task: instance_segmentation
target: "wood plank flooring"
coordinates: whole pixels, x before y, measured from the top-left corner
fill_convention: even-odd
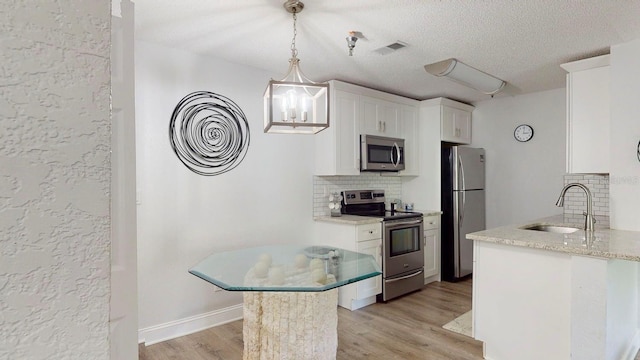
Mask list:
[[[471,279],[457,283],[431,283],[419,291],[385,303],[378,303],[353,312],[339,307],[337,360],[378,359],[442,359],[467,360],[482,359],[482,343],[461,335],[442,329],[443,325],[471,309],[471,288]],[[146,347],[140,346],[140,360],[242,360],[242,320],[234,322]]]

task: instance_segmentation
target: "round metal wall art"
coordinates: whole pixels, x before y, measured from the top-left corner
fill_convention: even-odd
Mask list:
[[[170,143],[174,151],[182,163],[192,171],[200,175],[209,176],[219,175],[236,168],[246,155],[250,140],[250,134],[248,122],[245,115],[238,105],[227,97],[206,91],[199,91],[187,95],[176,106],[171,117],[169,128]]]

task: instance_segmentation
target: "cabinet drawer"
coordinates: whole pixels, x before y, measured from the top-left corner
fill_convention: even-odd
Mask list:
[[[439,227],[439,216],[435,215],[437,216],[425,216],[424,219],[424,230],[434,229],[438,229]]]
[[[361,225],[357,227],[357,242],[376,239],[381,239],[381,225],[382,224],[378,223],[371,224]]]

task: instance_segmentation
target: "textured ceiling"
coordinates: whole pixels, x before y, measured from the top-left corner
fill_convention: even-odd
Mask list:
[[[337,79],[422,100],[442,96],[467,102],[486,100],[489,96],[424,72],[424,65],[452,57],[508,82],[507,88],[497,96],[506,96],[564,87],[565,73],[560,67],[561,63],[608,53],[610,46],[640,38],[640,1],[631,0],[309,0],[304,0],[305,8],[298,16],[296,44],[302,70],[314,81]],[[136,8],[136,38],[142,40],[213,56],[237,63],[268,70],[277,79],[282,78],[287,69],[293,30],[292,16],[283,9],[284,0],[135,0]],[[349,57],[345,38],[351,30],[361,32],[364,37],[357,41],[353,56]],[[386,55],[374,51],[397,41],[405,42],[407,47]]]

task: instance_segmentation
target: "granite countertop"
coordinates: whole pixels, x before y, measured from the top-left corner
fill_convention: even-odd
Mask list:
[[[323,216],[315,217],[314,220],[316,221],[336,223],[354,225],[360,225],[376,223],[380,223],[383,219],[376,217],[370,217],[351,215],[347,215],[343,214],[343,215],[339,217]],[[424,214],[422,216],[429,216],[438,215],[442,213],[440,210],[415,210]]]
[[[516,225],[504,226],[467,234],[467,239],[515,246],[532,248],[572,254],[614,259],[621,259],[635,261],[640,261],[640,232],[610,229],[608,225],[608,218],[595,216],[597,220],[594,233],[590,234],[583,230],[584,226],[584,216],[570,216],[556,215]],[[524,227],[539,224],[578,227],[578,231],[566,234],[522,229]]]

